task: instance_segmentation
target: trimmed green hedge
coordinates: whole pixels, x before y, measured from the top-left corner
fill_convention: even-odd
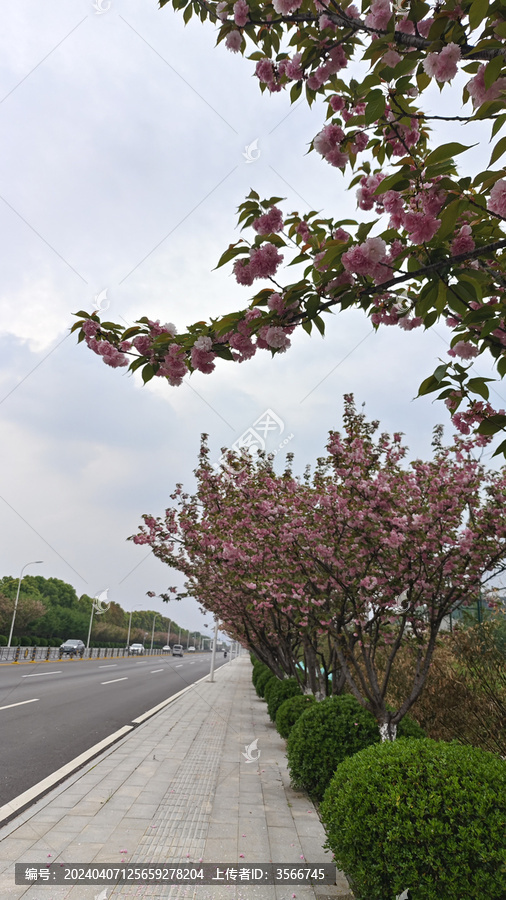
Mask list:
[[[256,691],[259,697],[264,698],[265,688],[270,679],[275,678],[271,670],[267,669],[266,671],[261,673],[257,680],[255,685]]]
[[[277,711],[276,718],[276,727],[281,737],[287,739],[294,724],[311,704],[316,702],[313,694],[302,694],[290,697],[282,702]]]
[[[342,760],[380,739],[378,727],[374,717],[364,709],[355,698],[349,695],[341,695],[326,698],[309,706],[294,725],[288,737],[287,748],[288,767],[293,785],[297,788],[306,790],[311,797],[321,800],[335,770]]]
[[[389,900],[409,889],[411,900],[501,900],[506,897],[506,763],[495,755],[470,746],[434,741],[426,738],[418,740],[399,739],[368,747],[339,764],[325,795],[319,811],[327,834],[327,847],[333,852],[337,866],[345,872],[357,900]]]
[[[294,786],[305,789],[311,796],[318,800],[322,798],[336,768],[343,759],[374,743],[380,743],[380,735],[376,720],[351,694],[331,696],[311,706],[300,717],[289,733],[287,748],[288,765]],[[412,720],[404,716],[397,729],[398,737],[425,737],[425,732]]]
[[[275,722],[278,709],[285,699],[298,695],[302,695],[302,690],[296,678],[288,678],[283,680],[277,680],[269,690],[268,696],[266,696],[268,707],[268,714],[272,722]]]

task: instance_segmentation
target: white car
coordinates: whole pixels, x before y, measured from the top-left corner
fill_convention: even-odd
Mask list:
[[[187,648],[187,652],[196,652],[196,648],[193,646],[191,646]]]
[[[162,652],[170,652],[171,649],[170,645],[166,645],[162,648]]]
[[[183,657],[183,646],[179,644],[174,644],[172,648],[172,655],[175,656],[179,656]]]
[[[129,653],[132,654],[137,654],[139,655],[144,653],[144,647],[142,644],[138,643],[133,643],[129,648]]]

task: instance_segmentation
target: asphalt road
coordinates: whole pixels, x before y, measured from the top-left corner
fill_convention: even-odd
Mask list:
[[[66,659],[47,662],[0,665],[0,806],[10,801],[82,753],[153,707],[209,673],[211,660],[211,653],[196,653],[179,657],[165,656],[83,660]],[[224,664],[223,655],[216,656],[216,668]]]

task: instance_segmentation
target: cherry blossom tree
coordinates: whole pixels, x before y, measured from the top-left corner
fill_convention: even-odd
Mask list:
[[[354,173],[349,187],[356,186],[357,202],[362,221],[283,211],[278,197],[263,199],[253,190],[239,208],[239,222],[251,236],[230,245],[217,265],[232,264],[237,284],[248,287],[263,281],[245,309],[197,323],[178,335],[175,326],[143,317],[131,328],[100,320],[98,313],[79,312],[74,328],[81,339],[111,367],[141,368],[144,382],[157,375],[178,386],[190,371],[212,372],[218,359],[243,362],[262,349],[274,354],[287,351],[294,328],[325,333],[324,314],[353,307],[364,310],[375,328],[394,324],[407,331],[422,326],[427,329],[443,318],[453,331],[449,356],[420,384],[419,395],[435,392],[446,402],[456,427],[463,433],[495,434],[506,428],[506,413],[490,405],[488,379],[468,373],[474,359],[481,354],[491,354],[500,378],[506,373],[506,233],[506,170],[494,167],[506,151],[504,98],[506,89],[506,11],[502,0],[440,0],[432,5],[421,0],[363,0],[362,6],[330,0],[170,0],[187,22],[194,14],[218,27],[218,38],[232,53],[248,53],[262,92],[288,91],[292,104],[303,96],[310,105],[318,99],[328,117],[310,146],[329,166]],[[487,166],[474,177],[459,173],[455,160],[471,146],[455,140],[432,148],[429,135],[434,119],[449,122],[466,137],[474,122],[490,122],[493,144]],[[432,83],[449,92],[456,115],[435,115],[423,110],[420,97]],[[469,76],[462,95],[451,84],[459,71]],[[362,66],[362,80],[346,74],[351,61]],[[506,454],[506,439],[495,451]],[[282,263],[288,276],[282,282]]]
[[[443,619],[459,606],[475,601],[482,586],[506,569],[506,469],[490,473],[473,457],[474,441],[458,437],[450,447],[444,447],[436,430],[433,460],[404,463],[406,452],[400,434],[375,436],[379,422],[370,423],[356,411],[352,395],[346,395],[343,433],[330,433],[326,455],[304,479],[295,478],[290,468],[277,476],[270,460],[237,460],[235,473],[231,456],[226,470],[212,470],[204,441],[196,474],[199,488],[194,496],[187,495],[180,484],[170,499],[177,502],[160,519],[144,515],[144,525],[133,539],[137,544],[148,544],[158,558],[186,575],[190,592],[275,670],[297,675],[297,654],[304,650],[308,689],[321,697],[331,671],[337,692],[346,680],[349,691],[377,718],[383,738],[394,738],[397,724],[421,695]],[[412,673],[401,702],[394,711],[387,706],[388,685],[400,646],[408,644],[412,654]],[[320,660],[325,659],[326,670],[320,674]]]

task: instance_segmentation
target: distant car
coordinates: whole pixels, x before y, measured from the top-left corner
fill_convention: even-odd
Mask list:
[[[187,648],[187,652],[196,652],[196,648],[193,646],[191,646]]]
[[[85,644],[80,640],[69,639],[60,646],[60,651],[61,655],[68,655],[72,656],[77,655],[83,656],[85,649]]]
[[[138,643],[133,643],[129,648],[129,653],[132,654],[139,654],[139,655],[144,653],[144,647],[142,644]]]
[[[171,648],[170,645],[166,645],[162,647],[162,652],[170,652]]]
[[[175,644],[172,649],[172,655],[175,656],[183,656],[183,646],[178,644]]]

